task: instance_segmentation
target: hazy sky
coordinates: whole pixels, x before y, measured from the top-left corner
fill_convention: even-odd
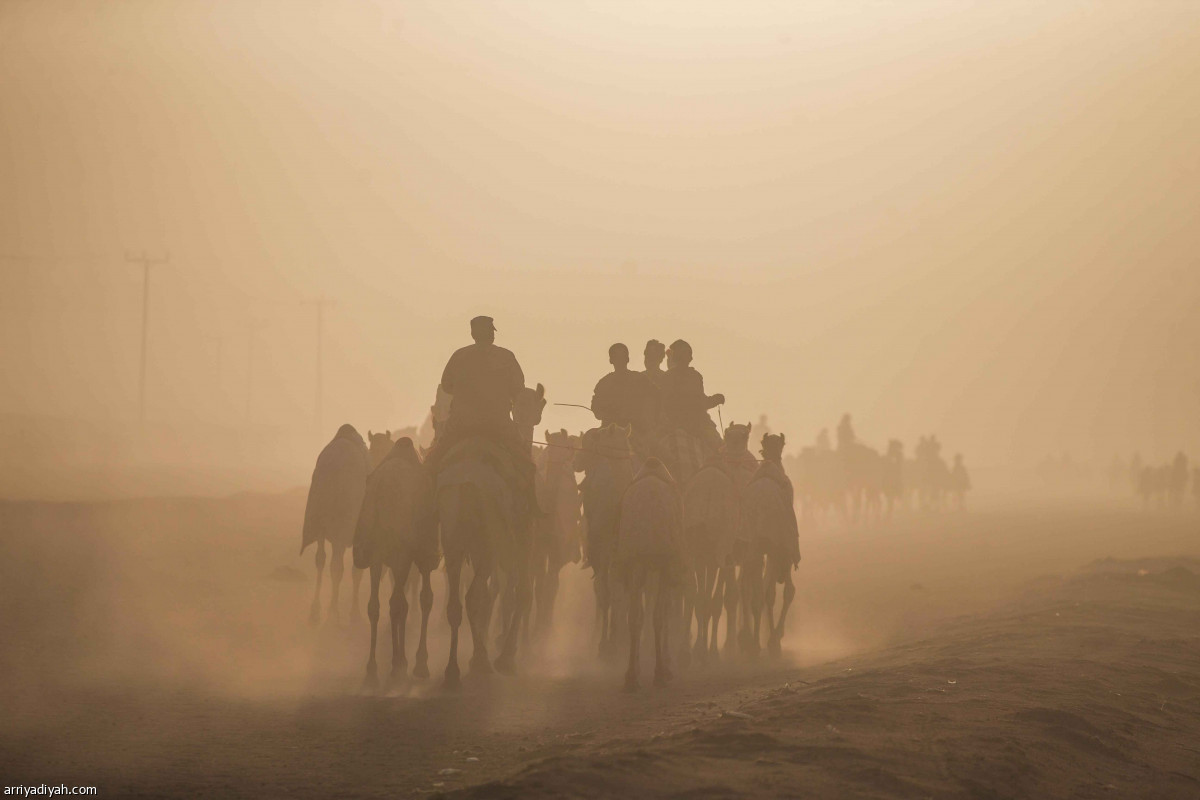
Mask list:
[[[6,376],[0,411],[112,417],[135,413],[141,282],[126,250],[171,254],[151,276],[149,408],[154,418],[242,422],[252,329],[258,367],[250,411],[253,421],[305,426],[313,416],[315,297],[326,296],[326,428],[348,419],[365,429],[420,421],[449,352],[468,341],[467,319],[489,312],[532,383],[544,382],[553,401],[587,403],[612,341],[688,338],[710,390],[726,393],[725,421],[766,414],[798,444],[847,409],[871,443],[937,430],[948,447],[988,464],[1070,449],[1085,457],[1200,446],[1200,2],[843,2],[317,2],[250,0],[4,1],[0,6],[0,366]],[[548,424],[582,427],[588,415],[568,408],[547,415]]]

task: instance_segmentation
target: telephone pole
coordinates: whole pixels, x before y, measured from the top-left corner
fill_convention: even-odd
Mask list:
[[[150,267],[167,263],[169,259],[169,254],[159,258],[152,258],[143,251],[138,255],[126,253],[126,262],[141,264],[143,271],[143,284],[141,342],[139,377],[139,422],[144,426],[146,417],[146,389],[147,353],[149,297],[148,299]]]

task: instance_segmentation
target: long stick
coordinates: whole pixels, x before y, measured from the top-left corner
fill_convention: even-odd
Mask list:
[[[591,411],[591,407],[583,405],[570,403],[562,403],[556,402],[551,405],[558,406],[571,407],[578,408]]]

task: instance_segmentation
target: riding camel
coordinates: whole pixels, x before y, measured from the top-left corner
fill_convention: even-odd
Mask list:
[[[460,589],[463,564],[469,559],[474,574],[465,596],[467,616],[473,642],[471,669],[483,673],[492,672],[487,643],[494,598],[488,583],[496,570],[504,572],[515,598],[495,668],[504,673],[514,669],[520,619],[527,613],[531,592],[529,585],[530,520],[534,509],[521,509],[513,487],[521,481],[513,453],[502,443],[480,435],[461,440],[442,457],[435,488],[448,587],[447,614],[451,632],[449,657],[444,676],[447,688],[459,686],[458,642],[464,607]],[[522,432],[532,437],[533,424],[531,409],[536,409],[538,419],[544,403],[544,389],[539,385],[537,390],[523,389],[514,408],[514,418]]]

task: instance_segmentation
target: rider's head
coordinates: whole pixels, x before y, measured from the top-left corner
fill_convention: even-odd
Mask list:
[[[628,349],[626,345],[622,343],[616,343],[611,345],[608,351],[609,363],[619,370],[627,367],[630,358]]]
[[[667,350],[667,356],[668,368],[675,366],[684,367],[688,366],[692,360],[692,350],[690,345],[684,340],[675,340]]]
[[[656,367],[660,365],[665,355],[665,348],[663,344],[657,340],[651,339],[646,343],[644,351],[644,362],[647,368]]]
[[[493,318],[485,316],[479,316],[472,319],[470,323],[471,327],[471,334],[473,339],[476,343],[487,344],[493,343],[495,338],[495,328]]]

